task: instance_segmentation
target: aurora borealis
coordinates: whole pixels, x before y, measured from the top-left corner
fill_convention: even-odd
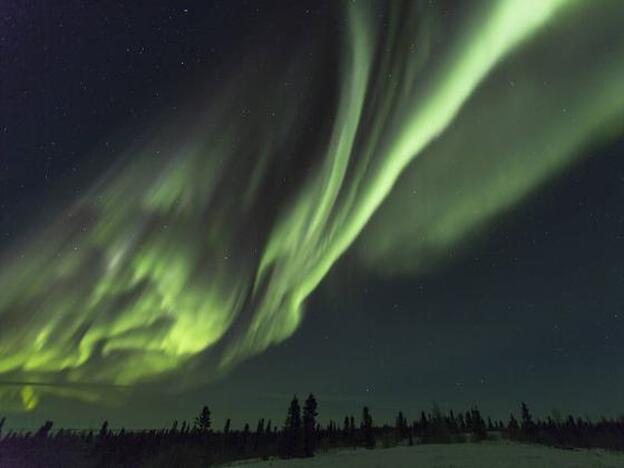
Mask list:
[[[34,228],[3,250],[0,271],[0,373],[0,402],[12,411],[35,410],[49,395],[95,404],[117,403],[142,386],[156,384],[173,394],[220,380],[238,365],[293,336],[304,318],[306,303],[346,254],[357,270],[387,279],[416,280],[447,265],[450,254],[487,231],[491,223],[591,153],[591,149],[620,139],[624,121],[624,4],[618,1],[540,0],[496,0],[461,3],[450,15],[444,2],[336,2],[323,10],[331,19],[311,21],[308,27],[317,33],[300,34],[286,52],[269,54],[262,46],[243,39],[245,56],[233,55],[192,96],[177,103],[177,111],[150,116],[132,139],[119,136],[119,151],[88,184],[89,190],[64,202],[43,220],[29,220]]]

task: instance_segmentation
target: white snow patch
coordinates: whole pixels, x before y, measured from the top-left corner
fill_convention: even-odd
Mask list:
[[[242,468],[295,467],[311,467],[322,468],[326,467],[365,468],[486,468],[490,467],[503,468],[624,468],[624,454],[608,452],[601,450],[566,450],[534,445],[505,442],[485,443],[477,444],[437,444],[396,447],[388,449],[367,450],[363,449],[338,451],[320,454],[313,458],[288,460],[274,459],[263,461],[240,462],[230,465]]]

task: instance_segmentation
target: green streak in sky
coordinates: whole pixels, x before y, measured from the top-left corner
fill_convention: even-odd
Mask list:
[[[30,384],[0,387],[0,398],[11,405],[32,411],[47,393],[90,401],[108,401],[140,385],[156,381],[192,385],[219,378],[235,364],[290,336],[300,324],[304,302],[343,254],[351,247],[362,266],[383,274],[422,273],[496,215],[514,205],[550,177],[567,168],[588,144],[620,134],[624,107],[624,42],[620,26],[624,8],[616,2],[578,4],[564,0],[499,0],[470,12],[449,31],[436,27],[437,11],[426,4],[390,2],[388,28],[382,32],[375,23],[376,15],[362,3],[348,3],[334,112],[311,138],[308,123],[320,117],[305,115],[312,95],[328,84],[314,82],[314,66],[300,57],[284,68],[284,76],[299,86],[279,89],[272,69],[240,73],[202,109],[187,112],[193,125],[164,127],[162,134],[127,150],[126,162],[114,168],[92,191],[35,238],[13,248],[0,273],[0,379]],[[600,55],[583,44],[609,42],[615,53]],[[578,49],[558,54],[567,43]],[[585,23],[590,13],[600,26]]]

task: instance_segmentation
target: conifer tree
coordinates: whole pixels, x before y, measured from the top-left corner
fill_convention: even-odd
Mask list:
[[[526,434],[530,434],[534,428],[534,424],[529,410],[525,402],[521,402],[521,430]]]
[[[301,441],[302,437],[301,418],[301,411],[296,394],[290,404],[282,435],[282,446],[281,448],[282,456],[287,457],[293,457],[300,456],[302,451],[302,445]]]
[[[348,416],[345,416],[343,426],[343,438],[344,440],[348,440],[350,436],[350,421]]]
[[[317,401],[311,393],[305,402],[303,414],[303,428],[304,456],[309,457],[313,456],[316,445],[316,434],[315,430],[316,426],[316,417],[318,416],[317,409]]]
[[[397,440],[401,440],[406,436],[407,432],[407,423],[406,419],[401,411],[399,411],[398,415],[397,415],[395,424],[395,428],[397,435]]]
[[[461,432],[465,432],[467,431],[465,422],[463,414],[460,412],[457,417],[458,430]]]
[[[472,415],[470,411],[466,411],[464,420],[465,422],[465,428],[466,432],[473,432],[474,428],[473,426]]]
[[[458,423],[453,411],[452,410],[449,412],[448,423],[450,431],[454,434],[458,432]]]
[[[242,453],[246,452],[249,438],[250,431],[250,427],[248,423],[245,423],[245,425],[242,434],[240,444],[241,442],[240,451]]]
[[[254,452],[258,451],[259,445],[260,447],[260,442],[263,435],[264,429],[264,420],[262,417],[258,422],[255,435],[254,442]]]
[[[175,434],[177,433],[178,421],[176,420],[175,419],[172,423],[170,430],[170,434]]]
[[[428,432],[429,426],[427,417],[424,411],[421,411],[420,420],[420,428],[422,435],[424,435]]]
[[[363,409],[363,417],[361,427],[363,442],[365,447],[371,449],[375,447],[375,441],[373,431],[373,421],[369,409],[366,405]]]
[[[52,421],[48,420],[39,428],[35,434],[35,438],[42,439],[47,438],[50,431],[53,425]]]
[[[99,439],[103,439],[107,437],[109,435],[108,422],[109,421],[105,420],[102,425],[99,432]]]
[[[519,427],[518,423],[513,414],[510,414],[510,417],[507,428],[509,432],[517,432],[519,428]]]
[[[486,426],[485,422],[482,417],[477,407],[474,407],[471,411],[472,432],[473,432],[477,440],[483,440],[487,437]]]
[[[206,433],[210,431],[211,427],[211,414],[209,408],[205,405],[199,415],[195,419],[195,423],[194,425],[196,430],[201,433]]]

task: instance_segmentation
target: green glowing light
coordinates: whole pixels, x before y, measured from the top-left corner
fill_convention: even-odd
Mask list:
[[[338,96],[326,133],[318,134],[319,152],[296,182],[276,188],[291,172],[278,172],[295,158],[289,149],[302,139],[309,144],[306,91],[316,89],[309,64],[303,60],[285,71],[301,82],[298,89],[270,88],[275,79],[257,72],[255,89],[243,78],[233,78],[183,136],[165,126],[161,136],[128,150],[128,156],[87,195],[37,238],[16,246],[0,270],[0,373],[3,380],[30,384],[0,387],[0,398],[8,404],[32,411],[46,393],[89,401],[116,400],[126,387],[171,378],[190,385],[220,377],[235,364],[290,336],[301,323],[304,302],[349,247],[362,266],[384,274],[419,273],[440,260],[444,253],[575,160],[586,145],[620,132],[624,105],[624,40],[620,26],[624,13],[622,2],[576,2],[564,0],[501,0],[470,12],[444,42],[436,35],[435,7],[421,11],[415,2],[390,2],[388,28],[383,35],[375,26],[376,16],[365,2],[348,2],[339,71]],[[604,56],[582,49],[594,39],[607,40],[615,52]],[[579,53],[555,58],[565,44],[576,47]],[[260,109],[248,116],[239,110],[250,101]],[[584,20],[590,16],[600,23],[600,32]]]

